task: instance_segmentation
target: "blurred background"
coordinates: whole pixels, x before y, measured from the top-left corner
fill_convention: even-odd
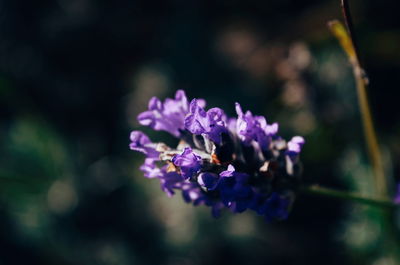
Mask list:
[[[179,194],[169,200],[160,189],[158,181],[145,179],[138,169],[145,157],[128,149],[130,130],[141,129],[156,141],[175,142],[170,135],[140,127],[136,120],[137,114],[145,110],[151,96],[172,97],[177,89],[185,89],[189,98],[198,97],[206,99],[209,107],[219,106],[232,116],[236,100],[256,114],[266,116],[269,122],[279,122],[282,136],[303,135],[307,142],[303,150],[304,182],[368,194],[373,190],[372,176],[366,153],[351,68],[344,54],[326,26],[328,20],[342,17],[338,0],[256,0],[188,1],[176,0],[154,1],[124,0],[114,1],[74,0],[40,1],[0,0],[0,264],[122,264],[202,265],[207,264],[363,264],[386,265],[399,264],[400,211],[384,212],[378,209],[332,199],[300,194],[287,221],[269,224],[252,212],[235,215],[227,212],[218,220],[212,218],[208,208],[186,205]],[[395,181],[400,181],[400,110],[398,106],[400,75],[400,23],[396,1],[353,0],[351,5],[362,58],[370,78],[369,99],[384,155],[391,194],[395,193]]]

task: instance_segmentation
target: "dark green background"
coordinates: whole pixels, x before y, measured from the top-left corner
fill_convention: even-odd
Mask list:
[[[300,194],[287,221],[269,224],[252,212],[236,215],[227,212],[216,221],[204,206],[195,208],[184,203],[179,194],[170,200],[161,192],[157,180],[146,180],[138,170],[145,157],[129,150],[129,132],[134,129],[144,130],[153,139],[174,145],[177,141],[163,132],[154,132],[137,124],[136,115],[145,109],[150,96],[171,97],[177,89],[185,89],[189,98],[198,97],[206,99],[209,107],[220,106],[233,116],[235,101],[272,122],[279,122],[282,136],[303,135],[307,141],[302,154],[304,169],[304,182],[372,194],[373,183],[366,153],[351,68],[344,54],[326,26],[328,20],[341,17],[339,1],[294,0],[246,1],[171,0],[161,1],[116,1],[70,0],[45,1],[1,0],[0,9],[0,264],[165,264],[169,265],[234,264],[397,264],[400,216],[397,210],[387,215],[376,209],[335,200]],[[395,192],[395,179],[400,180],[400,122],[399,118],[400,50],[400,23],[396,1],[351,1],[362,59],[371,81],[369,91],[372,110],[383,151],[391,195]]]

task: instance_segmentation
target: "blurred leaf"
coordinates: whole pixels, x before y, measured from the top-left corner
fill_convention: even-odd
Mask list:
[[[45,226],[47,222],[47,194],[51,183],[68,173],[69,169],[69,159],[67,155],[66,149],[61,139],[49,125],[39,119],[32,117],[21,117],[13,122],[4,133],[4,140],[0,148],[1,155],[0,160],[0,194],[2,201],[6,203],[11,213],[23,230],[29,234],[38,235],[42,232],[39,228]]]

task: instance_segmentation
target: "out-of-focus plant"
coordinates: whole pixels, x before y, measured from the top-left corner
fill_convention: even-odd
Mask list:
[[[384,168],[381,153],[372,119],[371,112],[368,101],[366,87],[369,82],[367,75],[360,62],[359,53],[355,37],[350,9],[349,5],[347,0],[341,0],[342,9],[346,24],[346,29],[341,22],[337,20],[330,21],[328,25],[330,29],[339,42],[346,54],[352,66],[354,77],[356,81],[357,92],[363,127],[370,159],[372,166],[375,183],[373,196],[365,197],[358,194],[343,192],[315,186],[305,188],[305,191],[314,192],[322,195],[333,196],[340,198],[347,199],[374,205],[387,206],[391,207],[395,206],[394,201],[388,197],[387,182],[384,172]]]

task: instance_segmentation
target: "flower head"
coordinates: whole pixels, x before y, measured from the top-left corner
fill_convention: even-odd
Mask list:
[[[130,148],[146,155],[145,163],[140,167],[146,178],[159,178],[161,185],[161,189],[169,196],[174,195],[176,191],[180,190],[185,201],[197,205],[201,204],[211,207],[212,216],[218,217],[223,208],[227,208],[236,213],[250,209],[263,216],[268,221],[286,219],[294,199],[294,189],[299,180],[300,174],[300,164],[299,155],[305,139],[297,135],[287,142],[278,135],[278,123],[268,124],[264,116],[255,116],[249,111],[243,112],[241,106],[236,102],[237,118],[227,116],[222,109],[218,108],[205,109],[205,100],[194,99],[189,103],[184,92],[179,89],[172,100],[168,98],[163,102],[154,97],[149,101],[149,109],[138,116],[139,122],[156,130],[164,130],[181,140],[177,148],[171,148],[162,143],[154,143],[143,133],[136,131],[132,131]]]

